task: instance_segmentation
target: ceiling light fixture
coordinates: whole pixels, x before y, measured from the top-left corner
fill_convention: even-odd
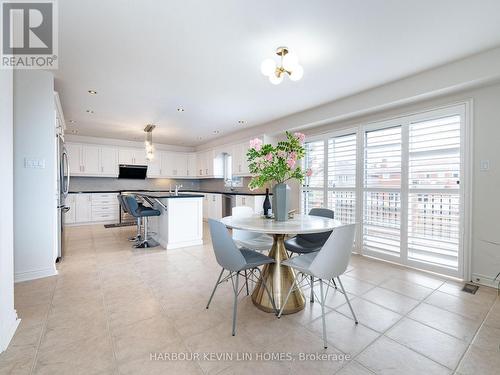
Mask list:
[[[96,95],[97,93],[97,91],[93,90],[88,90],[88,93],[92,95]]]
[[[93,114],[95,112],[93,110],[89,109],[87,109],[86,112],[90,114]]]
[[[262,74],[268,77],[270,82],[276,85],[282,82],[285,75],[289,76],[290,80],[297,81],[301,79],[304,71],[302,66],[299,64],[297,56],[289,51],[287,47],[277,47],[276,54],[281,57],[279,65],[271,58],[264,60],[261,65],[261,70]]]
[[[247,122],[244,120],[238,120],[238,124],[244,124]]]
[[[76,123],[76,121],[71,119],[70,118],[69,123],[72,124]]]
[[[156,126],[152,124],[148,124],[144,129],[145,135],[145,141],[146,157],[148,161],[150,161],[154,159],[154,148],[153,143],[152,132],[155,128]]]
[[[221,132],[219,130],[215,130],[214,129],[213,134],[218,134]]]
[[[184,108],[180,107],[176,109],[178,110],[176,111],[180,112],[184,112],[186,110]]]

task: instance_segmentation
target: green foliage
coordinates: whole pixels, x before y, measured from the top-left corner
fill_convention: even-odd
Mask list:
[[[287,140],[281,141],[275,146],[268,144],[261,145],[261,147],[253,145],[247,152],[247,159],[249,163],[249,169],[252,174],[252,178],[249,184],[250,189],[263,188],[266,184],[277,183],[283,183],[289,180],[294,179],[302,182],[305,177],[305,173],[300,166],[300,160],[305,156],[305,150],[303,146],[304,135],[300,133],[293,134],[287,131],[286,134]]]

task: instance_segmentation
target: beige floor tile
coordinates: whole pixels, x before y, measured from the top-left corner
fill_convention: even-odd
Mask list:
[[[379,336],[379,333],[361,324],[355,325],[354,321],[335,311],[333,311],[325,315],[326,323],[327,341],[332,345],[346,354],[353,356],[361,351]],[[322,337],[322,319],[318,318],[312,322],[309,326],[315,333]]]
[[[378,374],[391,374],[398,375],[402,374],[409,375],[419,375],[424,374],[428,375],[441,374],[451,374],[451,371],[445,367],[385,337],[382,337],[371,345],[356,358],[364,366]]]
[[[369,370],[358,362],[356,361],[352,361],[335,374],[338,375],[371,375],[374,373],[373,372]]]
[[[445,278],[430,274],[413,270],[406,270],[406,272],[400,273],[396,278],[420,285],[428,288],[435,289],[439,288],[446,280]]]
[[[355,295],[360,296],[365,293],[374,288],[376,285],[355,278],[353,277],[349,277],[347,274],[343,276],[342,275],[341,280],[345,289],[347,293]]]
[[[116,304],[109,306],[105,306],[108,313],[110,328],[118,328],[137,322],[161,315],[162,315],[162,311],[160,303],[152,297],[144,298],[128,301],[121,304]]]
[[[472,344],[482,349],[493,351],[498,351],[500,356],[500,328],[491,327],[486,325],[483,325],[478,332],[474,339]]]
[[[135,375],[139,374],[156,375],[181,374],[184,375],[204,375],[200,367],[196,362],[192,361],[151,360],[149,355],[138,358],[135,358],[130,360],[121,362],[118,364],[119,374],[124,375]]]
[[[249,361],[240,361],[242,362],[237,362],[231,366],[221,371],[216,375],[232,375],[236,374],[241,375],[268,374],[279,375],[294,374],[297,372],[290,371],[286,363],[277,362]]]
[[[185,351],[187,350],[181,339],[179,334],[172,323],[168,318],[160,316],[145,320],[112,330],[112,335],[115,347],[116,357],[119,362],[126,361],[132,359],[148,357],[150,353],[160,353],[174,351]]]
[[[351,302],[353,308],[359,322],[379,332],[383,332],[393,325],[402,318],[402,315],[360,298],[357,298]],[[352,319],[353,319],[349,306],[345,304],[335,310]]]
[[[378,287],[371,290],[363,295],[362,298],[374,303],[378,304],[400,314],[406,314],[417,305],[419,301],[401,294],[393,292],[389,290]]]
[[[423,303],[410,313],[409,317],[460,339],[465,341],[470,342],[474,336],[475,332],[479,328],[480,322],[472,320],[457,314]]]
[[[27,375],[31,373],[31,370],[36,353],[36,346],[17,346],[15,347],[11,345],[8,349],[0,354],[0,374],[19,375]]]
[[[425,300],[424,302],[461,315],[474,320],[483,320],[488,312],[493,302],[490,303],[462,298],[438,291],[436,291]]]
[[[380,287],[402,294],[417,300],[421,300],[425,298],[431,294],[435,290],[414,283],[402,280],[396,279],[391,279],[385,281],[379,285]]]
[[[74,375],[80,374],[84,375],[97,374],[110,374],[114,372],[115,366],[113,359],[113,352],[110,338],[106,335],[102,335],[73,343],[69,345],[65,345],[49,350],[40,349],[38,353],[34,374],[61,375],[71,374]]]
[[[445,366],[451,369],[455,369],[460,359],[467,349],[469,343],[429,327],[421,323],[405,318],[387,333],[387,336],[419,353],[424,355]]]
[[[291,314],[286,316],[286,318],[294,321],[298,323],[303,325],[307,325],[317,318],[321,317],[322,312],[321,305],[319,302],[310,303],[309,300],[306,300],[305,308],[297,313]],[[329,313],[332,309],[325,305],[325,313]]]
[[[486,350],[478,346],[472,345],[466,353],[457,370],[461,375],[498,375],[500,367],[500,357],[498,349],[492,350]]]

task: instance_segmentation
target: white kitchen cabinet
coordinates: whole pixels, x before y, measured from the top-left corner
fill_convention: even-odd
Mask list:
[[[100,173],[102,176],[113,177],[118,177],[118,149],[111,147],[100,147],[100,154],[99,158],[100,168]]]
[[[196,172],[197,166],[197,161],[196,154],[194,153],[188,153],[186,157],[187,157],[187,170],[186,177],[191,178],[195,178],[197,174]]]
[[[150,178],[158,178],[163,177],[162,174],[162,157],[163,153],[158,151],[154,153],[154,158],[147,163],[148,168],[147,171],[147,177]]]
[[[197,153],[197,168],[198,172],[197,176],[207,178],[223,178],[223,158],[222,154],[216,154],[214,150],[209,150]]]
[[[70,194],[66,197],[65,201],[65,205],[70,209],[62,215],[64,215],[64,223],[67,224],[71,224],[75,223],[76,219],[75,195],[76,194]]]
[[[75,223],[85,223],[91,221],[91,204],[92,202],[90,193],[82,193],[78,194],[75,194]]]
[[[82,145],[81,150],[81,158],[82,172],[87,175],[98,175],[101,173],[100,162],[99,153],[100,155],[100,147],[92,145]]]
[[[236,206],[244,206],[249,207],[253,209],[254,213],[258,214],[262,214],[263,212],[263,203],[265,199],[265,196],[247,195],[237,195],[235,201],[236,199]]]
[[[215,194],[209,193],[211,194],[207,194],[208,198],[207,206],[207,218],[214,219],[218,220],[222,218],[222,195],[220,194]]]
[[[117,198],[117,193],[71,193],[66,199],[66,205],[70,207],[70,209],[65,215],[65,224],[71,225],[86,224],[109,222],[119,222],[119,213],[120,207]]]
[[[70,169],[70,175],[77,175],[81,173],[82,173],[81,164],[81,145],[77,144],[66,143],[65,146],[68,156],[68,161]]]
[[[208,205],[209,199],[208,194],[203,194],[203,210],[202,208],[203,214],[203,220],[207,220],[208,219],[208,215],[209,203]]]
[[[247,153],[249,146],[249,142],[244,142],[233,145],[232,152],[232,171],[233,175],[238,176],[249,176],[250,174],[249,168],[248,166],[249,164],[247,160]]]
[[[119,153],[119,164],[136,165],[147,165],[146,153],[145,149],[135,148],[120,148]]]

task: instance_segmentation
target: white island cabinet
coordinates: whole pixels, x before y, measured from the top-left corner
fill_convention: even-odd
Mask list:
[[[137,194],[150,201],[151,201],[156,209],[160,210],[161,215],[156,217],[150,217],[150,229],[153,233],[152,236],[163,248],[170,249],[199,245],[203,244],[203,195],[195,194],[181,194],[177,195],[166,193],[157,193],[154,192]]]

